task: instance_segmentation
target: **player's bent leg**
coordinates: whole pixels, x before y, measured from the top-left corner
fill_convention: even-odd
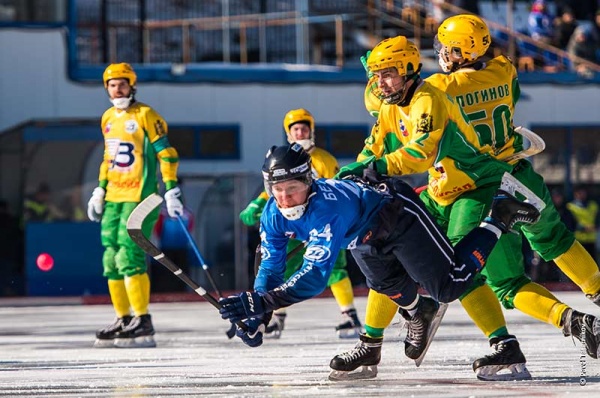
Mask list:
[[[332,370],[329,375],[329,380],[336,381],[375,378],[378,372],[377,367],[381,358],[381,350],[383,337],[375,338],[371,338],[364,334],[361,334],[358,342],[354,348],[341,354],[336,355],[330,362],[330,367]]]
[[[566,252],[553,260],[556,264],[573,282],[577,284],[591,301],[600,307],[600,274],[598,266],[594,260],[578,241],[575,241],[571,247]]]

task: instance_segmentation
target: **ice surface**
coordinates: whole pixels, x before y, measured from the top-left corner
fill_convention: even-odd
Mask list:
[[[471,367],[472,360],[491,352],[487,341],[469,319],[458,302],[452,303],[420,369],[404,355],[397,325],[390,327],[386,334],[378,377],[370,381],[328,382],[329,361],[336,354],[353,347],[357,340],[339,340],[333,331],[340,318],[333,298],[314,299],[290,308],[281,340],[268,340],[259,348],[248,348],[238,339],[228,340],[225,334],[228,326],[215,309],[199,298],[197,303],[158,303],[151,306],[158,348],[140,349],[92,349],[96,329],[110,323],[114,316],[111,305],[67,305],[14,307],[0,301],[0,396],[53,397],[387,397],[563,397],[600,397],[600,361],[581,356],[581,345],[563,336],[560,330],[514,311],[505,311],[510,331],[519,337],[533,380],[517,382],[483,382],[476,379]],[[584,298],[580,292],[558,292],[557,296],[578,310],[600,315],[600,309]],[[364,320],[365,297],[356,299],[360,317]],[[586,385],[579,385],[584,370]]]

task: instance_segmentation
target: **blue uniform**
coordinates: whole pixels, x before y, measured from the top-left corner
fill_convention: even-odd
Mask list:
[[[368,223],[384,204],[393,198],[389,195],[384,195],[370,187],[352,182],[327,179],[319,179],[312,182],[312,192],[306,212],[299,220],[290,221],[280,213],[273,198],[269,199],[262,213],[260,230],[262,260],[254,285],[256,291],[263,293],[281,286],[283,291],[280,297],[281,302],[279,306],[287,306],[314,296],[322,292],[333,269],[337,254],[343,248],[351,249],[358,239],[368,231]],[[286,244],[291,237],[308,243],[303,265],[289,280],[283,287],[283,277],[285,270]]]
[[[288,220],[279,211],[272,197],[266,205],[261,218],[261,232],[262,260],[255,282],[254,290],[261,294],[268,310],[283,307],[311,298],[324,290],[335,261],[335,256],[341,248],[349,249],[366,277],[368,287],[393,298],[399,305],[409,305],[416,296],[417,280],[436,300],[447,302],[454,300],[471,284],[474,276],[483,266],[497,239],[494,233],[478,227],[453,248],[411,187],[397,179],[389,179],[388,188],[383,191],[347,180],[330,180],[320,179],[313,181],[311,194],[305,214],[297,220]],[[302,268],[284,282],[286,247],[289,238],[299,239],[308,243]]]

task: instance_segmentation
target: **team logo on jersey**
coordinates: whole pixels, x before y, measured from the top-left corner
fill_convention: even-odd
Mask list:
[[[432,131],[433,129],[433,120],[431,115],[426,113],[424,113],[423,115],[422,113],[420,120],[418,121],[417,132],[421,133],[426,134]]]
[[[296,233],[291,231],[287,231],[283,234],[287,237],[291,239],[294,239],[296,237]]]
[[[331,251],[327,247],[318,245],[309,246],[306,251],[303,257],[308,260],[317,262],[320,261],[324,261],[328,259],[331,255]]]
[[[125,122],[125,130],[126,132],[131,134],[135,133],[138,129],[138,123],[134,120],[130,119]]]
[[[106,134],[110,132],[112,125],[109,121],[105,127],[104,132]]]
[[[261,245],[261,258],[262,260],[266,260],[270,258],[271,257],[271,253],[264,247],[266,246]]]
[[[166,130],[162,120],[157,120],[155,123],[155,129],[156,133],[158,136],[162,136],[166,134]]]
[[[405,125],[404,124],[402,120],[399,120],[399,125],[400,131],[402,135],[402,136],[407,137],[409,135]]]

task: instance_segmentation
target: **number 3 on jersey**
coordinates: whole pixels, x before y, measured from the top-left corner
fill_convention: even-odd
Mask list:
[[[109,159],[110,165],[110,169],[119,168],[127,168],[133,164],[135,160],[134,152],[134,144],[126,142],[122,142],[119,140],[106,140],[107,149],[112,158]]]

